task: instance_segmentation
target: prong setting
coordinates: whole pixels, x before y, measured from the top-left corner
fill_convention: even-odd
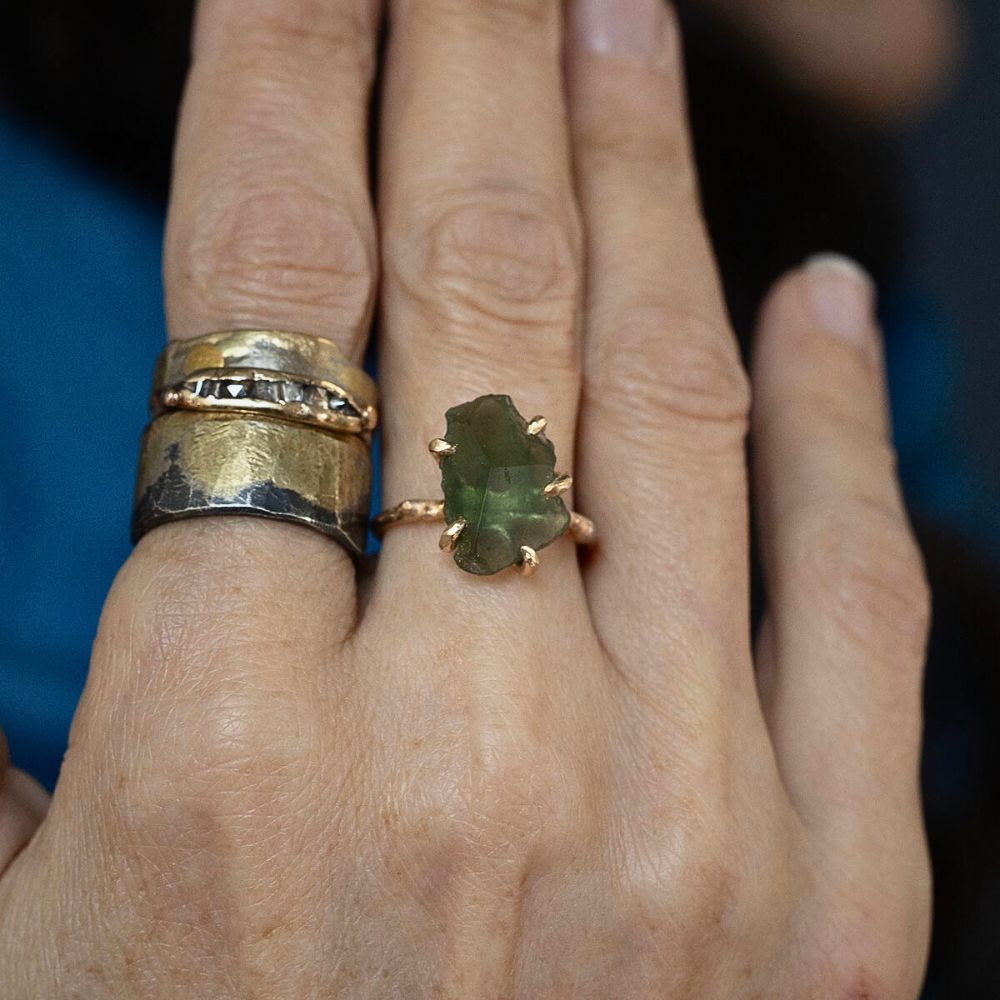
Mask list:
[[[439,464],[443,457],[449,456],[455,454],[457,447],[451,444],[443,438],[435,438],[430,442],[428,447],[430,452]]]
[[[537,416],[528,422],[527,428],[527,432],[529,435],[536,436],[540,434],[546,429],[547,423],[547,419],[543,416]]]
[[[560,474],[543,488],[543,495],[550,499],[562,496],[570,490],[573,484],[573,477],[567,474]]]
[[[466,525],[466,520],[461,517],[446,528],[442,533],[439,540],[439,546],[442,551],[447,552],[452,552],[455,548],[459,536]]]
[[[520,549],[520,561],[517,565],[522,576],[530,576],[536,571],[540,563],[539,557],[535,549],[524,544]]]

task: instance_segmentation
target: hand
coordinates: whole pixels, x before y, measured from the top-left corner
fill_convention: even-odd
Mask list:
[[[782,279],[763,310],[752,380],[756,503],[770,607],[755,655],[750,647],[745,437],[750,399],[697,204],[674,23],[658,0],[577,0],[565,41],[556,0],[392,0],[378,139],[378,199],[385,504],[439,491],[425,442],[442,433],[445,408],[487,392],[510,392],[524,414],[544,413],[562,461],[577,477],[574,505],[598,521],[602,545],[582,569],[567,538],[544,550],[537,575],[470,578],[438,552],[432,526],[392,531],[360,602],[350,559],[318,532],[250,518],[201,518],[152,530],[123,568],[107,600],[61,778],[47,816],[29,840],[32,810],[3,814],[6,872],[0,884],[0,977],[8,1000],[442,997],[913,1000],[919,988],[928,934],[928,879],[916,780],[926,589],[894,475],[870,288],[847,265],[826,259]],[[379,14],[375,0],[202,0],[180,130],[165,258],[168,321],[173,338],[247,325],[329,334],[358,359],[372,318],[379,256],[368,192],[367,123]]]
[[[910,116],[925,107],[939,92],[954,64],[959,41],[959,19],[954,0],[871,0],[862,4],[841,0],[802,0],[791,3],[780,0],[695,0],[699,4],[710,7],[740,31],[752,37],[780,73],[799,86],[855,114],[881,123]]]

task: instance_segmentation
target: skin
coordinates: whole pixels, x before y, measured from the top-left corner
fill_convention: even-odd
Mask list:
[[[879,125],[913,117],[934,101],[954,67],[961,34],[958,12],[952,0],[718,0],[695,0],[698,4],[709,7],[762,49],[783,76],[803,90],[838,106],[843,110]]]
[[[165,256],[166,298],[171,337],[258,324],[329,335],[360,358],[378,297],[386,504],[439,491],[424,443],[441,433],[445,408],[488,391],[511,392],[523,414],[545,413],[562,464],[576,473],[575,506],[597,519],[603,542],[582,565],[567,538],[544,550],[537,575],[471,579],[438,552],[432,526],[393,530],[360,596],[351,560],[318,532],[250,518],[199,519],[156,529],[140,542],[108,594],[61,778],[50,805],[22,773],[7,768],[0,814],[0,977],[8,1000],[387,998],[914,1000],[919,990],[928,939],[929,881],[917,789],[920,684],[929,603],[920,560],[902,508],[888,433],[882,366],[869,289],[842,267],[801,268],[780,280],[763,308],[751,379],[741,367],[701,218],[686,128],[679,39],[669,10],[653,0],[606,0],[609,31],[595,4],[570,6],[568,26],[555,0],[391,0],[379,130],[377,207],[368,193],[367,126],[380,8],[371,0],[202,0],[179,135]],[[756,650],[749,641],[747,432],[752,426],[755,502],[770,607]]]

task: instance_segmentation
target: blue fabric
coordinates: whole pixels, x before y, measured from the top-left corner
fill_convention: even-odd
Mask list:
[[[144,422],[151,360],[164,340],[159,266],[162,221],[144,205],[99,180],[23,128],[0,120],[0,315],[2,321],[5,404],[0,410],[0,707],[0,722],[6,731],[14,760],[51,786],[57,774],[73,709],[79,696],[102,601],[116,571],[129,552],[128,526],[137,442]]]
[[[917,290],[905,285],[884,297],[881,316],[887,333],[887,362],[891,392],[895,442],[899,455],[899,471],[910,505],[920,513],[954,529],[976,543],[1000,565],[1000,483],[985,483],[963,440],[965,422],[975,418],[964,408],[964,373],[968,368],[960,335],[941,308]]]
[[[145,412],[151,363],[163,342],[160,266],[161,220],[148,206],[72,163],[63,150],[0,117],[0,315],[5,333],[3,348],[5,403],[0,412],[0,724],[6,731],[14,760],[51,787],[57,774],[73,709],[81,689],[101,604],[116,571],[129,553],[128,527],[134,465]],[[962,361],[953,334],[926,301],[906,291],[888,298],[883,312],[890,331],[889,363],[903,476],[918,507],[975,536],[989,539],[1000,554],[1000,539],[990,513],[997,504],[963,461],[955,430]],[[43,378],[45,400],[63,400],[62,409],[32,412]]]

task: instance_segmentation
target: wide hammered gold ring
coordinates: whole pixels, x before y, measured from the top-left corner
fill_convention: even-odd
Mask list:
[[[545,418],[523,419],[508,395],[487,395],[446,411],[447,436],[430,441],[429,449],[441,466],[443,500],[408,499],[378,515],[371,524],[378,538],[395,525],[424,521],[443,521],[446,526],[439,540],[440,549],[452,553],[458,567],[475,575],[491,575],[512,566],[529,575],[539,566],[538,551],[568,532],[578,544],[592,544],[596,539],[596,527],[590,519],[567,509],[562,497],[573,486],[570,475],[555,473],[555,449],[545,436]]]
[[[337,540],[355,557],[364,552],[371,488],[371,431],[377,420],[377,393],[373,381],[324,338],[282,331],[241,330],[220,332],[170,344],[160,356],[155,370],[150,404],[153,418],[143,434],[132,522],[133,542],[158,525],[186,518],[224,514],[243,514],[290,521],[312,527]]]

